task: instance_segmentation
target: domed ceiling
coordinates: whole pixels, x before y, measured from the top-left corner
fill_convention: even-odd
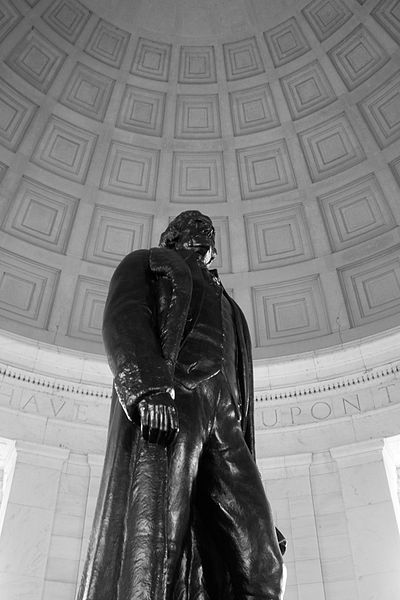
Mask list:
[[[108,283],[116,265],[130,250],[156,245],[171,216],[195,207],[212,216],[218,235],[217,267],[227,288],[244,309],[251,328],[256,357],[276,356],[335,345],[397,326],[400,306],[400,70],[400,2],[392,0],[134,0],[0,0],[0,224],[0,327],[47,343],[102,354],[101,319]]]

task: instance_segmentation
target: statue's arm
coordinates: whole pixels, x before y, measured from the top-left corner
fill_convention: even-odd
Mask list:
[[[173,385],[171,369],[163,356],[158,328],[152,277],[148,262],[149,252],[145,250],[140,250],[130,254],[124,259],[116,270],[111,281],[103,318],[103,338],[109,364],[114,376],[114,387],[123,409],[130,420],[140,417],[143,436],[151,441],[168,441],[172,431],[177,428],[177,418],[173,400]]]

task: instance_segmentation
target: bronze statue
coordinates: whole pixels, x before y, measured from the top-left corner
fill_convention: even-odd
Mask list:
[[[281,600],[283,596],[283,570],[281,552],[286,541],[275,531],[270,509],[254,459],[254,442],[251,347],[246,321],[238,306],[226,293],[216,273],[206,268],[215,255],[215,233],[211,220],[197,211],[185,211],[173,220],[160,238],[160,247],[132,252],[121,262],[112,279],[104,315],[103,335],[110,366],[114,375],[114,388],[104,469],[87,559],[77,600]]]

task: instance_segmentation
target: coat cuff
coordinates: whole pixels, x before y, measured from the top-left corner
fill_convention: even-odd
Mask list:
[[[140,400],[147,396],[162,393],[169,393],[174,399],[174,390],[172,380],[165,381],[165,372],[163,378],[157,377],[157,369],[153,367],[152,372],[153,375],[151,384],[144,383],[142,376],[134,366],[130,364],[121,368],[114,379],[114,388],[120,403],[128,419],[132,421],[133,412]]]

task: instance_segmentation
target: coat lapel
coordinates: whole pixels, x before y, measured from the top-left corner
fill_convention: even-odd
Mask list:
[[[164,357],[174,369],[189,309],[192,291],[192,279],[189,267],[179,254],[174,250],[163,248],[152,248],[150,252],[149,265],[156,277],[159,327],[162,348]]]

